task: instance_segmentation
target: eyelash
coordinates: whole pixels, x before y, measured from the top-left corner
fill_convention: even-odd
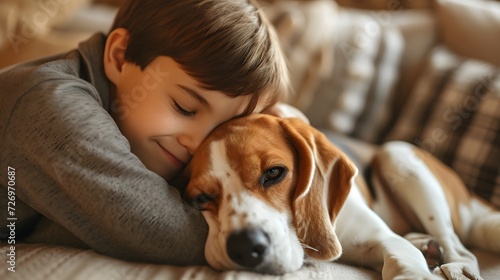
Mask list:
[[[181,107],[178,103],[174,101],[174,107],[178,113],[179,111],[179,113],[184,116],[191,117],[195,115],[196,113],[197,112],[188,111]]]

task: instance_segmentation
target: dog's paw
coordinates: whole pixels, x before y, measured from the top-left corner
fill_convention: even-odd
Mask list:
[[[420,233],[410,233],[404,236],[404,237],[417,248],[421,251],[425,258],[428,266],[430,270],[432,270],[439,266],[443,264],[444,260],[443,259],[443,250],[442,246],[438,243],[436,239],[429,235]]]
[[[433,273],[442,277],[445,279],[452,280],[481,280],[483,279],[477,271],[469,266],[461,263],[448,263],[438,267],[433,270]]]

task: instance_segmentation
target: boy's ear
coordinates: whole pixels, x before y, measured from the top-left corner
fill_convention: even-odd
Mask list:
[[[107,78],[115,84],[117,83],[121,73],[122,73],[122,68],[125,62],[124,56],[128,43],[129,33],[126,29],[122,28],[118,28],[109,33],[107,37],[105,46],[103,62],[104,62],[104,68]]]

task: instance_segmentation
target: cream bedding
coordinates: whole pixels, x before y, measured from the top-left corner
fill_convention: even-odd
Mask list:
[[[127,262],[102,255],[90,250],[84,250],[67,247],[41,244],[17,244],[15,252],[15,272],[8,271],[9,263],[2,260],[0,279],[60,280],[69,279],[80,279],[84,280],[99,279],[113,280],[152,279],[190,279],[195,280],[228,279],[261,279],[266,280],[289,279],[340,279],[344,280],[353,279],[381,279],[380,275],[374,271],[364,268],[360,268],[335,262],[331,263],[315,262],[306,265],[298,271],[281,276],[269,276],[246,272],[231,271],[225,272],[217,272],[206,266],[197,266],[181,267],[166,265],[158,265]],[[480,251],[473,251],[479,259],[482,274],[485,280],[500,279],[500,257]],[[4,260],[9,252],[9,245],[3,243],[0,247],[0,254]]]
[[[115,259],[97,253],[91,250],[83,250],[67,247],[39,244],[22,244],[16,246],[16,263],[15,272],[8,271],[4,261],[0,273],[0,279],[22,279],[39,280],[55,279],[59,280],[66,279],[83,279],[87,280],[94,279],[120,280],[137,279],[198,279],[202,280],[217,279],[333,279],[380,279],[377,273],[366,269],[361,269],[337,263],[323,263],[315,262],[305,266],[297,272],[281,276],[265,276],[248,272],[229,271],[225,272],[217,272],[206,266],[175,267],[176,266],[133,263]],[[7,256],[9,248],[5,244],[0,247],[1,256]]]

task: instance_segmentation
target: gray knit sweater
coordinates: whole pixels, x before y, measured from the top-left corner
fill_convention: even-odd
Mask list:
[[[0,216],[2,223],[0,227],[0,239],[13,238],[18,244],[25,235],[32,241],[65,244],[79,243],[105,254],[129,260],[185,265],[205,263],[203,252],[208,229],[202,215],[182,201],[179,191],[168,184],[164,179],[147,169],[131,151],[128,141],[121,133],[109,113],[110,103],[109,82],[105,75],[102,61],[105,39],[104,34],[97,34],[80,44],[78,49],[68,53],[16,66],[0,73]],[[11,230],[3,224],[15,223],[14,239]],[[15,178],[8,176],[9,169],[15,173]],[[8,194],[8,185],[14,188]],[[7,202],[15,198],[14,203]]]

